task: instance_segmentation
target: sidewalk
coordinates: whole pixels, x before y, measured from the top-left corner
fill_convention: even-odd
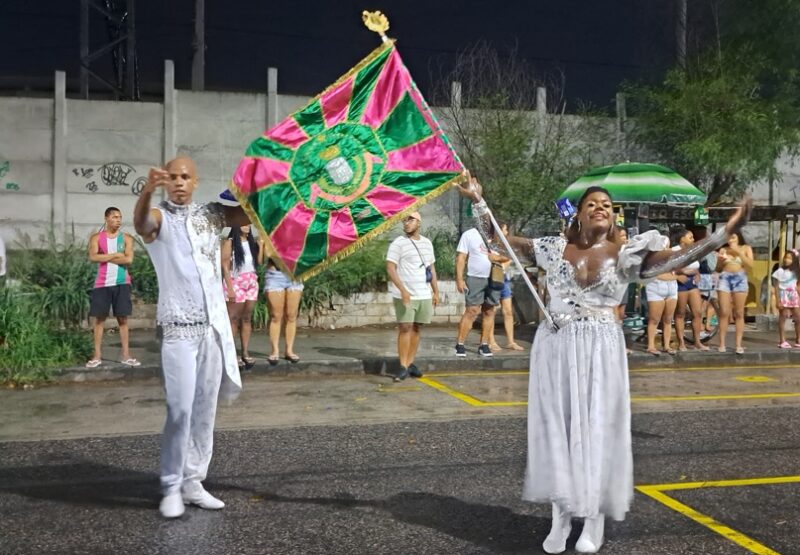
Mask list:
[[[298,330],[295,349],[301,360],[294,365],[282,359],[277,366],[269,366],[266,361],[269,350],[266,330],[253,332],[250,353],[258,360],[250,372],[277,375],[301,373],[314,374],[377,374],[398,369],[395,326],[382,326],[331,330],[302,328]],[[454,357],[455,331],[454,326],[429,326],[424,328],[416,363],[423,372],[440,371],[458,371],[527,370],[534,327],[516,328],[516,339],[525,351],[501,350],[488,359],[477,355],[478,330],[473,330],[467,340],[467,358]],[[712,340],[711,350],[706,352],[692,350],[671,356],[664,353],[658,356],[646,353],[642,343],[635,344],[629,358],[630,368],[663,367],[751,366],[762,364],[800,364],[800,349],[778,349],[776,331],[760,332],[748,326],[745,335],[743,356],[734,354],[730,346],[734,344],[732,332],[728,339],[728,353],[717,353],[716,339]],[[135,369],[118,363],[119,339],[117,333],[107,333],[104,342],[104,362],[95,370],[82,367],[65,368],[57,376],[57,381],[84,381],[140,378],[160,376],[160,345],[154,330],[131,330],[131,353],[143,364]],[[506,343],[504,333],[498,328],[496,332],[499,345]]]

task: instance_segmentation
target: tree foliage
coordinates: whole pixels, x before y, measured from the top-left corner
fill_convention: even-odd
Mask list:
[[[608,126],[589,116],[588,110],[580,110],[580,115],[565,114],[565,103],[560,95],[562,79],[543,80],[513,51],[504,57],[486,43],[479,43],[473,48],[458,55],[453,71],[439,78],[436,104],[442,107],[442,120],[464,163],[481,181],[491,206],[497,217],[510,222],[515,229],[553,227],[557,218],[553,202],[564,189],[591,165],[603,159],[602,150],[597,145],[609,138]],[[536,87],[546,87],[548,98],[547,114],[537,111]],[[460,102],[451,100],[451,85],[454,81],[460,84]]]
[[[794,156],[800,144],[800,111],[796,65],[786,62],[800,55],[800,44],[795,33],[772,33],[772,27],[783,28],[783,18],[800,23],[800,3],[787,0],[733,0],[725,3],[714,2],[714,23],[698,51],[687,58],[686,66],[672,68],[659,85],[634,85],[626,87],[636,124],[633,130],[634,140],[704,190],[713,204],[724,196],[737,197],[750,185],[764,179],[781,179],[775,163],[784,154]]]

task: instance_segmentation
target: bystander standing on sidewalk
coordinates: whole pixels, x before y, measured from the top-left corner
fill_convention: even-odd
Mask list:
[[[439,295],[433,246],[430,240],[420,234],[421,218],[419,212],[413,212],[403,219],[403,234],[395,239],[389,246],[386,257],[386,268],[390,280],[389,291],[392,296],[398,325],[398,337],[397,342],[400,367],[399,373],[395,377],[395,381],[404,380],[407,376],[422,377],[422,373],[414,363],[421,336],[421,326],[431,322],[434,307],[438,304]]]
[[[490,331],[493,326],[496,308],[500,301],[501,290],[490,288],[490,279],[492,263],[489,258],[489,248],[477,228],[472,228],[463,233],[457,246],[456,265],[456,284],[459,292],[465,294],[465,311],[460,321],[455,349],[455,356],[466,357],[466,349],[464,343],[478,314],[482,313],[482,329],[478,354],[485,357],[494,356],[488,344]],[[464,271],[466,267],[466,278]]]
[[[512,263],[510,259],[501,255],[492,253],[490,256],[490,261],[502,264],[504,271],[504,285],[500,292],[500,306],[503,317],[504,328],[506,335],[506,348],[511,350],[520,351],[525,349],[515,342],[514,331],[514,320],[513,299],[511,285],[511,277]],[[488,342],[491,352],[497,352],[503,349],[496,341],[494,331],[494,324],[490,329]],[[509,228],[507,223],[503,222],[499,222],[499,227],[505,236],[509,237]]]
[[[280,271],[271,259],[267,258],[267,268],[265,274],[265,281],[264,290],[268,306],[269,318],[268,334],[271,346],[271,352],[267,359],[268,364],[273,366],[278,364],[280,356],[280,344],[281,329],[284,334],[285,347],[284,358],[292,364],[296,364],[300,359],[294,350],[299,309],[304,287],[303,282],[291,280],[287,275]],[[265,258],[265,250],[261,249],[261,258]]]
[[[675,273],[671,271],[659,275],[645,286],[645,293],[648,306],[647,343],[647,352],[654,355],[661,354],[656,348],[657,327],[660,321],[662,328],[662,344],[664,352],[671,355],[676,354],[670,345],[673,317],[678,297],[677,283]],[[668,237],[663,237],[664,243],[664,250],[669,250],[669,241]]]
[[[256,264],[259,259],[260,247],[253,234],[251,226],[232,226],[228,238],[222,242],[221,251],[223,280],[226,290],[228,312],[234,337],[239,333],[241,346],[241,356],[239,366],[248,369],[252,368],[256,361],[249,353],[249,347],[252,330],[252,315],[258,298],[259,288]]]
[[[93,335],[94,339],[94,357],[86,363],[86,368],[94,368],[102,364],[102,344],[105,322],[111,309],[118,323],[121,345],[120,363],[130,366],[140,366],[140,362],[130,355],[129,346],[129,331],[127,318],[132,312],[131,289],[131,280],[128,268],[134,259],[133,240],[130,235],[121,231],[122,217],[121,211],[115,207],[109,207],[104,212],[105,223],[103,229],[90,237],[88,249],[88,257],[90,261],[98,263],[97,275],[91,295],[90,316],[94,317]]]
[[[785,338],[785,325],[787,317],[792,317],[794,321],[795,333],[795,340],[794,347],[800,348],[800,295],[798,295],[797,282],[800,275],[800,262],[797,251],[787,251],[784,255],[781,266],[772,274],[773,286],[773,291],[779,313],[778,329],[779,335],[779,348],[788,349],[793,346]]]
[[[691,323],[695,349],[703,351],[709,350],[702,342],[702,313],[703,303],[698,284],[700,277],[700,262],[696,261],[683,268],[676,271],[678,297],[674,319],[678,351],[686,351],[685,338],[685,325],[687,306],[691,312]],[[689,248],[695,241],[693,233],[682,226],[676,226],[671,231],[671,242],[673,250],[679,250],[683,248]]]
[[[730,235],[727,245],[719,250],[718,264],[722,267],[718,283],[719,319],[720,340],[718,352],[726,352],[726,339],[730,316],[733,314],[735,325],[735,354],[744,354],[744,349],[742,343],[744,332],[744,314],[746,301],[749,290],[747,271],[753,264],[753,250],[746,242],[743,235],[737,231]]]

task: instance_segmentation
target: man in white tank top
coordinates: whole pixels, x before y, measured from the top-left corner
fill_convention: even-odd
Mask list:
[[[183,514],[185,504],[193,504],[205,509],[221,509],[225,505],[202,487],[212,455],[213,433],[218,395],[233,399],[241,391],[241,383],[234,344],[221,284],[220,233],[223,227],[248,225],[249,221],[241,207],[230,207],[215,203],[201,204],[192,202],[192,195],[198,184],[196,165],[189,157],[179,157],[167,163],[164,168],[152,169],[135,207],[134,225],[144,242],[156,270],[159,288],[157,320],[163,331],[162,359],[167,405],[167,415],[161,446],[161,486],[164,494],[159,509],[165,518],[176,518]],[[165,187],[168,199],[151,208],[152,194],[159,187]]]

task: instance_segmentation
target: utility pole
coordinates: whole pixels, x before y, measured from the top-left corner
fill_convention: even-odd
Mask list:
[[[80,0],[80,97],[88,100],[90,91],[90,76],[114,93],[115,99],[139,100],[138,70],[136,57],[135,22],[135,0],[120,0],[118,7],[116,0]],[[108,36],[108,41],[94,51],[90,51],[90,28],[93,22],[98,24],[98,13],[104,22]],[[104,77],[107,73],[97,68],[100,58],[110,59],[112,67],[111,78]]]
[[[127,38],[126,43],[125,66],[126,73],[124,82],[130,98],[135,99],[139,99],[139,89],[137,79],[136,39],[135,14],[135,1],[132,0],[127,2],[127,15],[125,21]]]
[[[191,82],[191,89],[195,91],[204,91],[205,51],[205,0],[195,0],[194,36],[193,45],[192,77]]]
[[[89,99],[89,73],[88,66],[83,62],[88,58],[89,52],[89,5],[88,0],[81,0],[80,9],[80,19],[81,23],[80,32],[80,57],[81,61],[80,72],[80,97],[83,99]]]
[[[677,7],[676,14],[676,57],[678,66],[682,69],[685,69],[686,65],[687,33],[687,10],[688,12],[687,0],[676,0]]]

